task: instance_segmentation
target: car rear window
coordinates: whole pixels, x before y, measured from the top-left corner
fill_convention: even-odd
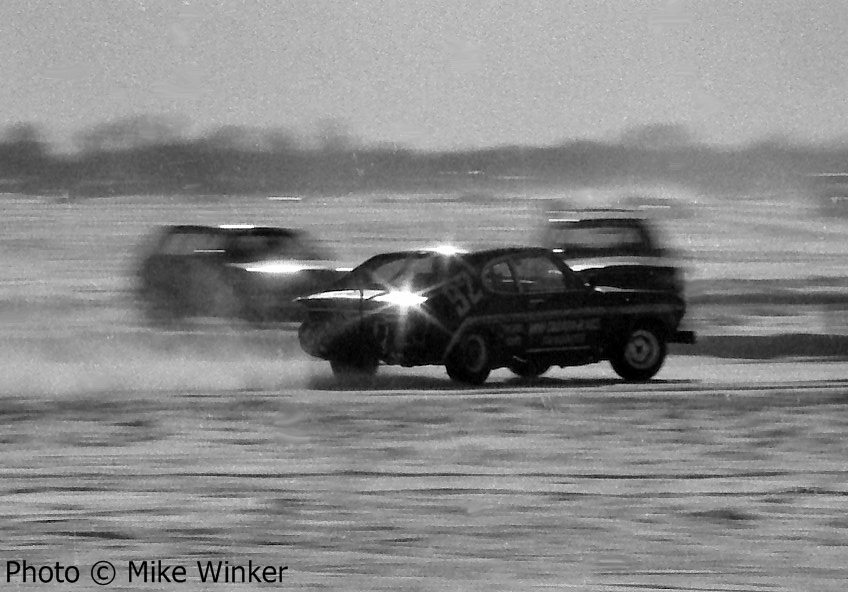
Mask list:
[[[230,257],[233,261],[245,262],[274,259],[316,260],[327,260],[327,255],[316,243],[306,236],[275,234],[245,234],[233,236],[230,241],[227,248]]]
[[[166,235],[160,244],[158,250],[161,254],[172,255],[189,255],[200,252],[223,252],[226,243],[223,236],[206,232],[190,231],[184,232],[173,232]]]
[[[617,221],[602,222],[594,221],[590,223],[573,223],[553,226],[548,229],[546,236],[546,244],[549,248],[562,249],[566,256],[577,257],[599,255],[652,255],[654,250],[652,243],[645,229],[637,224]]]

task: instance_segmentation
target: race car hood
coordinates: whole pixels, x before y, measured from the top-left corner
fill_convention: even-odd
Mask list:
[[[298,298],[297,300],[308,306],[312,304],[323,303],[341,303],[353,300],[357,301],[362,300],[370,300],[378,296],[388,293],[386,290],[378,289],[341,289],[339,290],[330,290],[309,295]]]

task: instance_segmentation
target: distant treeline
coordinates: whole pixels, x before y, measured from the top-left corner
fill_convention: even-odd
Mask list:
[[[309,146],[290,141],[283,135],[230,128],[202,138],[182,139],[156,128],[150,133],[150,120],[144,120],[148,128],[140,129],[138,120],[132,126],[95,128],[82,138],[80,149],[70,154],[55,154],[33,126],[25,124],[12,127],[0,139],[0,192],[61,195],[73,197],[149,194],[232,195],[256,194],[279,195],[322,193],[339,195],[367,191],[455,191],[477,193],[520,191],[547,186],[588,186],[610,183],[679,183],[706,191],[735,193],[803,183],[809,174],[842,172],[848,168],[848,147],[800,145],[776,140],[723,149],[694,142],[677,126],[650,126],[628,134],[614,142],[570,141],[547,147],[514,146],[452,152],[423,152],[395,146],[362,146],[341,134],[331,135],[318,144]]]

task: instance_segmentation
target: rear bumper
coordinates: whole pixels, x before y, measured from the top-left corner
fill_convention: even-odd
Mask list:
[[[691,344],[695,344],[697,340],[696,333],[690,330],[679,330],[674,332],[669,336],[668,342],[672,343]]]

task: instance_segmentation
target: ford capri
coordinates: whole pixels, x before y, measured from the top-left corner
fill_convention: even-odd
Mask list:
[[[666,357],[668,343],[695,343],[695,332],[680,330],[686,307],[682,297],[670,292],[590,286],[551,250],[540,247],[510,247],[466,252],[448,249],[418,250],[380,254],[365,261],[326,290],[298,298],[308,313],[298,332],[301,346],[309,355],[329,361],[335,375],[374,374],[380,364],[406,366],[443,365],[452,380],[470,384],[483,384],[493,369],[507,368],[520,377],[538,377],[553,366],[565,367],[609,361],[614,371],[626,381],[646,381],[658,373]]]

